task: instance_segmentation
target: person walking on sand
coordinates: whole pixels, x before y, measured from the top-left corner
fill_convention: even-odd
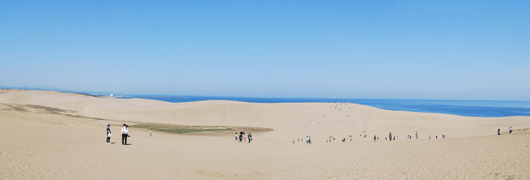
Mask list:
[[[498,135],[502,135],[500,133],[500,129],[498,129]]]
[[[150,129],[150,138],[152,134],[152,129]]]
[[[248,143],[250,144],[252,140],[252,136],[250,132],[249,131],[248,138]]]
[[[416,139],[418,139],[418,132],[416,132]]]
[[[238,133],[235,133],[235,141],[238,142]]]
[[[244,144],[243,137],[245,133],[242,131],[241,131],[239,135],[239,140],[240,144],[242,141]]]
[[[126,124],[123,124],[122,131],[121,129],[122,141],[122,145],[127,145],[128,129]]]
[[[513,133],[512,132],[512,127],[510,127],[509,130],[509,134]]]
[[[376,141],[377,137],[378,136],[374,135],[374,141]]]
[[[106,143],[108,144],[112,142],[110,142],[111,134],[110,124],[108,124],[106,132],[107,132],[107,136]]]
[[[389,132],[389,138],[391,142],[392,140],[392,134],[393,133]]]

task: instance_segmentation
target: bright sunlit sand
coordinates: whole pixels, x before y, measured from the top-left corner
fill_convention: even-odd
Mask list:
[[[303,103],[267,104],[221,101],[209,101],[185,103],[170,103],[152,100],[99,98],[75,94],[41,91],[0,90],[0,138],[0,172],[2,179],[161,179],[367,179],[530,179],[530,140],[530,117],[477,118],[438,114],[390,111],[354,104],[326,103]],[[180,134],[155,131],[149,137],[149,129],[130,127],[129,146],[121,145],[120,130],[122,123],[133,124],[151,123],[184,129],[192,127],[209,127],[242,128],[223,131],[193,132],[189,134]],[[234,133],[241,131],[248,133],[250,128],[254,139],[250,144],[235,142]],[[112,131],[111,144],[106,144],[104,131],[108,123]],[[383,140],[390,132],[399,138],[392,142]],[[305,136],[310,136],[312,144],[305,144]],[[337,139],[332,142],[325,142],[330,135]],[[507,133],[509,126],[515,130],[512,134]],[[380,138],[374,142],[374,135]],[[496,134],[500,127],[501,135]]]

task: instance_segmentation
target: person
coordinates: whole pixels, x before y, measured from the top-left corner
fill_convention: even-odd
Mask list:
[[[309,135],[308,138],[309,144],[311,144],[311,140]]]
[[[309,144],[309,136],[306,136],[306,144]]]
[[[431,139],[431,135],[429,135],[429,139]]]
[[[123,124],[123,127],[121,131],[122,137],[122,145],[127,145],[128,129],[126,124]]]
[[[498,135],[502,135],[500,133],[500,129],[498,129]]]
[[[107,144],[112,143],[110,141],[111,133],[110,124],[108,124],[106,132],[107,132],[107,137],[106,142]]]
[[[418,139],[418,132],[416,132],[416,139]]]
[[[248,138],[248,142],[249,144],[252,140],[252,136],[250,132],[249,131]]]
[[[152,129],[150,129],[150,138],[152,134]]]
[[[512,127],[510,127],[509,130],[509,134],[513,133],[512,132]]]
[[[437,139],[437,133],[435,136],[435,139]]]
[[[375,134],[374,136],[374,141],[376,141],[376,137],[377,138]]]
[[[392,135],[390,131],[389,133],[389,138],[391,142],[392,140]]]
[[[345,142],[345,138],[344,139],[343,137],[342,142]]]
[[[245,144],[246,140],[246,137],[243,137],[243,141]]]
[[[396,136],[394,136],[393,139],[395,141]]]
[[[239,135],[239,142],[241,143],[243,140],[243,136],[244,132],[242,130]]]
[[[293,144],[295,144],[295,140],[293,140]]]

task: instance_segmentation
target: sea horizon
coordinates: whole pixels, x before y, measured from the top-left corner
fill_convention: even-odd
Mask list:
[[[373,99],[351,98],[290,98],[284,97],[280,98],[270,97],[244,97],[222,96],[190,96],[152,95],[129,95],[131,96],[115,97],[121,99],[129,99],[133,98],[157,100],[174,103],[192,102],[214,100],[220,100],[244,102],[255,103],[351,103],[360,104],[387,110],[405,111],[414,112],[435,113],[448,114],[472,117],[499,117],[522,116],[530,116],[530,101],[518,101],[486,100],[440,100],[418,99]]]
[[[233,96],[207,96],[185,95],[128,95],[119,93],[113,94],[113,98],[124,99],[130,99],[135,98],[156,100],[174,103],[195,102],[199,101],[218,100],[233,101],[255,103],[354,103],[387,110],[429,113],[437,113],[473,117],[499,117],[522,116],[530,116],[530,101],[502,100],[464,100],[442,99],[386,99],[364,98],[315,98],[293,97],[255,97]],[[98,96],[110,96],[111,93],[105,92],[74,91],[55,89],[5,87],[0,86],[0,89],[33,90],[54,91],[64,93],[71,93]]]

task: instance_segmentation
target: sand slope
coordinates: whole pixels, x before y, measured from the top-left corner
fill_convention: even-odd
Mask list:
[[[319,103],[265,104],[219,101],[212,101],[174,104],[165,102],[137,99],[125,100],[91,97],[46,91],[20,91],[12,90],[0,92],[0,103],[32,104],[75,111],[80,115],[116,120],[196,125],[252,126],[274,128],[273,132],[256,134],[252,144],[235,143],[232,136],[213,137],[176,135],[155,133],[152,138],[145,131],[131,130],[130,146],[121,146],[118,137],[120,127],[111,127],[114,134],[112,141],[118,143],[110,145],[104,143],[105,136],[104,129],[107,122],[59,115],[15,111],[4,105],[0,105],[0,179],[184,179],[491,179],[530,179],[530,131],[519,131],[512,134],[495,135],[497,127],[506,131],[510,125],[515,129],[530,128],[530,117],[489,118],[474,118],[449,115],[390,111],[354,104]],[[394,142],[382,141],[389,131],[400,137]],[[309,146],[296,140],[311,135],[314,144]],[[405,140],[406,135],[413,135],[417,130],[421,136],[419,140]],[[353,134],[353,141],[343,143],[338,140]],[[337,141],[330,143],[324,141],[329,136],[337,137]],[[428,139],[428,134],[440,136],[438,140]],[[373,135],[379,135],[381,140],[373,143]],[[358,137],[364,130],[369,137]],[[449,137],[441,140],[441,134]]]

